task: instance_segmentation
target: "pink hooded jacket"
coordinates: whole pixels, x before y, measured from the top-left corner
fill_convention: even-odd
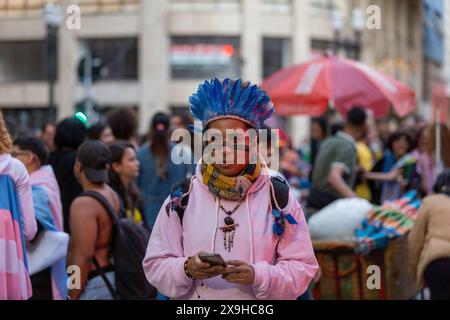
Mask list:
[[[182,226],[176,212],[171,211],[168,216],[165,209],[169,199],[168,197],[159,213],[151,236],[143,263],[144,271],[149,282],[163,294],[173,299],[212,299],[216,300],[235,299],[295,299],[304,293],[318,269],[318,264],[314,254],[305,217],[299,204],[291,193],[285,212],[290,213],[298,223],[293,225],[286,223],[286,230],[282,237],[277,237],[272,233],[273,217],[269,210],[270,202],[270,188],[267,175],[261,175],[248,191],[246,201],[231,215],[237,224],[233,247],[229,253],[225,248],[223,232],[219,229],[223,224],[226,214],[219,209],[218,203],[202,181],[198,165]],[[205,280],[192,280],[185,275],[184,264],[187,257],[193,256],[201,251],[220,253],[225,260],[237,259],[245,261],[253,266],[256,275],[252,286],[229,283],[219,276]],[[230,201],[220,201],[227,210],[233,209],[237,203]]]

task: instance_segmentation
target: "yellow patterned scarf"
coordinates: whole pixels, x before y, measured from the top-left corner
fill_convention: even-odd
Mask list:
[[[200,169],[202,176],[203,183],[208,186],[209,190],[216,196],[222,199],[237,201],[243,197],[252,184],[252,183],[256,181],[260,174],[261,170],[261,162],[258,160],[257,164],[249,164],[237,177],[229,177],[222,174],[211,164],[202,163]]]

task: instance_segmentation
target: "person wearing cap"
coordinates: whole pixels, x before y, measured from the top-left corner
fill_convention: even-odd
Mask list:
[[[214,133],[214,139],[206,139],[207,147],[186,192],[176,188],[165,201],[158,215],[149,243],[143,266],[147,279],[162,294],[172,299],[215,299],[295,299],[305,292],[318,269],[318,264],[314,254],[305,218],[299,204],[293,195],[285,189],[286,206],[282,209],[275,201],[272,207],[274,186],[269,177],[267,166],[255,150],[257,145],[257,135],[251,134],[262,128],[263,123],[273,112],[273,106],[268,95],[257,86],[229,79],[222,80],[214,79],[200,85],[196,93],[189,98],[190,110],[196,120],[202,121],[203,139],[210,133]],[[219,254],[225,265],[213,265],[200,259],[204,252]]]
[[[46,231],[59,232],[63,231],[63,217],[60,190],[51,165],[45,165],[49,152],[45,143],[37,138],[31,137],[24,137],[15,140],[13,144],[13,150],[12,155],[24,164],[30,176],[30,181],[32,189],[34,208],[39,232],[46,230]],[[66,256],[48,268],[31,276],[31,280],[33,288],[33,299],[45,300],[52,299],[58,300],[65,299],[67,294],[67,277],[65,268],[66,262]]]
[[[81,195],[73,201],[70,210],[70,226],[72,231],[69,245],[68,266],[74,265],[80,267],[81,289],[70,289],[69,294],[70,299],[80,299],[84,300],[97,299],[112,299],[111,294],[93,263],[93,259],[96,258],[105,275],[113,286],[115,282],[113,268],[110,258],[110,249],[113,228],[112,221],[104,207],[96,199]],[[82,144],[77,152],[74,172],[84,191],[94,191],[103,195],[118,213],[120,209],[120,203],[117,195],[113,189],[108,186],[108,166],[111,157],[108,147],[99,141],[91,140]]]

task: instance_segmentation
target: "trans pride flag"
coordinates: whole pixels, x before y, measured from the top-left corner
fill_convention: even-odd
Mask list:
[[[0,175],[0,270],[0,300],[22,300],[29,299],[32,294],[32,290],[28,270],[22,221],[21,208],[13,179],[8,175]]]

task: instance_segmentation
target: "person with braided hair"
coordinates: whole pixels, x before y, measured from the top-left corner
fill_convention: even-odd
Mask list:
[[[31,186],[29,176],[25,167],[20,161],[15,159],[11,156],[12,142],[0,111],[0,244],[0,287],[0,300],[12,299],[15,300],[22,300],[29,299],[32,295],[31,283],[28,271],[28,267],[25,246],[25,241],[31,241],[35,236],[37,229]]]

